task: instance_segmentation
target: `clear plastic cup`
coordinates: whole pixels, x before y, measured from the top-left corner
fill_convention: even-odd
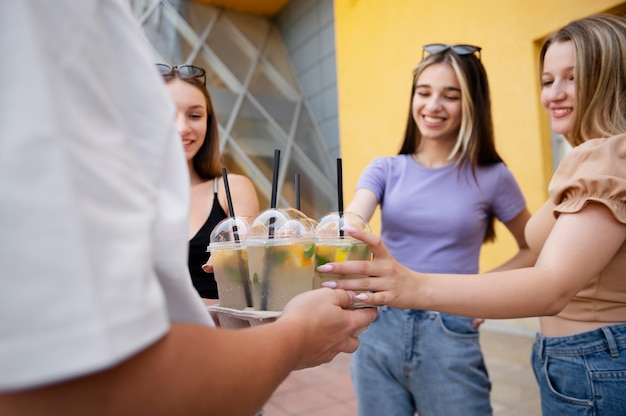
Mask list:
[[[240,310],[253,306],[248,268],[248,256],[246,246],[247,237],[252,217],[229,217],[218,223],[211,233],[209,246],[206,250],[211,252],[215,279],[217,283],[220,306]]]
[[[355,213],[351,212],[345,212],[340,216],[338,212],[331,212],[320,219],[316,228],[315,267],[331,262],[340,262],[348,260],[360,260],[371,261],[372,256],[371,251],[368,245],[352,237],[343,235],[341,227],[348,225],[361,230],[371,232],[371,227],[362,217]],[[316,289],[321,287],[322,282],[333,280],[356,278],[362,278],[362,275],[346,275],[330,273],[321,273],[316,270],[314,275],[313,288]],[[355,308],[372,306],[357,301],[352,307]]]
[[[267,311],[282,311],[284,307],[294,296],[312,289],[314,270],[315,232],[314,223],[303,214],[295,209],[282,210],[278,209],[268,209],[259,214],[252,222],[247,239],[248,265],[253,297],[253,305],[256,310]]]

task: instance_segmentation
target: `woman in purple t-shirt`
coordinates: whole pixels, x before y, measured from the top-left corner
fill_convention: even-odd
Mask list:
[[[488,82],[485,70],[480,60],[480,48],[475,46],[431,44],[423,47],[427,55],[414,71],[409,115],[403,144],[397,157],[376,158],[362,173],[353,199],[346,210],[356,212],[369,222],[378,204],[381,209],[381,237],[393,256],[406,267],[420,272],[477,274],[481,245],[495,239],[494,223],[496,218],[506,226],[518,243],[519,253],[497,269],[515,268],[533,263],[535,258],[528,249],[523,231],[530,214],[517,182],[496,151],[493,132]],[[413,415],[416,411],[421,416],[492,415],[489,396],[491,387],[480,347],[477,328],[481,320],[424,310],[400,309],[382,306],[375,322],[360,336],[361,344],[352,360],[352,373],[357,395],[359,415]]]

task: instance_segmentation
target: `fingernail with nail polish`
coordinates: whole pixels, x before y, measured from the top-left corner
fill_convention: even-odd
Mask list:
[[[349,225],[347,225],[341,228],[344,232],[345,232],[349,234],[353,234],[358,230],[354,227]]]

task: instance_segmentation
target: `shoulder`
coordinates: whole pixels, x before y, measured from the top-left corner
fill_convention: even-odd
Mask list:
[[[509,186],[513,183],[517,183],[517,182],[512,172],[504,162],[499,162],[489,165],[481,166],[476,169],[476,174],[480,183],[491,184],[495,186]],[[471,167],[466,167],[466,171],[470,171]]]
[[[395,155],[397,156],[375,157],[370,164],[364,169],[361,175],[361,181],[370,180],[381,180],[385,178],[392,178],[403,175],[407,172],[408,162],[412,161],[410,155]]]
[[[373,158],[369,165],[369,166],[376,165],[384,165],[389,164],[394,157],[390,156],[386,156],[382,157],[377,157]]]
[[[626,178],[626,134],[599,139],[592,139],[572,149],[561,162],[556,170],[553,178],[553,182],[563,180],[573,176],[575,177],[593,179],[600,175],[605,175],[616,177]]]
[[[626,134],[606,138],[590,140],[576,147],[569,152],[559,165],[553,176],[549,189],[550,197],[557,207],[556,212],[576,212],[584,207],[590,201],[604,203],[622,221],[626,221]]]
[[[252,181],[247,177],[243,175],[237,174],[228,174],[227,177],[230,192],[232,197],[244,196],[252,198],[252,197],[256,198],[257,196],[256,189]],[[222,177],[214,179],[218,181],[218,193],[221,195],[225,195],[225,186]]]
[[[580,168],[599,170],[613,169],[619,167],[615,173],[624,173],[624,162],[626,162],[626,134],[623,134],[606,138],[592,139],[572,149],[566,156],[559,167],[559,170],[580,170]],[[582,162],[585,166],[579,166]]]
[[[477,172],[491,175],[496,174],[504,174],[511,171],[504,162],[498,162],[492,164],[479,166],[476,170]],[[471,169],[471,166],[465,165],[466,169]]]
[[[236,187],[240,187],[250,189],[254,189],[254,185],[251,180],[247,177],[243,175],[237,174],[227,174],[228,184],[229,182],[229,187],[231,191]],[[223,180],[220,176],[220,178],[215,178],[223,183]]]
[[[387,169],[406,166],[406,164],[412,160],[411,155],[399,154],[401,155],[378,157],[374,158],[368,167],[369,168]]]
[[[258,196],[254,185],[250,179],[244,175],[234,174],[228,174],[227,176],[229,188],[236,215],[241,216],[253,216],[258,214],[259,208]],[[215,178],[221,182],[218,188],[219,199],[223,207],[228,207],[224,183],[222,178]]]

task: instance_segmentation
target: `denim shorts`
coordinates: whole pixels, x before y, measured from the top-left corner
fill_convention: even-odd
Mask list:
[[[533,368],[540,390],[543,415],[592,416],[626,416],[626,324],[619,324],[600,328],[592,331],[565,337],[543,337],[539,333],[533,346],[532,360]]]
[[[357,398],[358,415],[363,416],[413,416],[416,411],[422,416],[491,416],[490,393],[491,387],[480,346],[478,331],[471,326],[473,319],[431,311],[403,310],[383,306],[379,308],[378,318],[360,335],[360,346],[352,357],[351,370]]]

